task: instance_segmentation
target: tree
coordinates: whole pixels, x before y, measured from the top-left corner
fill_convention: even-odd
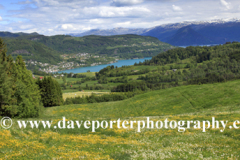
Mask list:
[[[66,77],[65,75],[62,79],[64,84],[66,83]]]
[[[12,82],[10,77],[8,77],[8,76],[5,69],[6,67],[6,62],[2,64],[0,62],[0,113],[3,114],[4,114],[4,109],[3,109],[5,105],[9,104],[9,103],[11,99],[12,87],[11,88]],[[1,62],[1,58],[0,60]]]
[[[14,64],[12,57],[6,55],[6,47],[0,38],[0,115],[5,116],[24,118],[31,117],[35,117],[39,116],[42,108],[38,87],[35,83],[34,79],[32,77],[32,73],[26,69],[25,64],[21,56],[17,57]]]
[[[57,81],[53,79],[53,78],[49,76],[50,77],[44,77],[44,79],[42,80],[38,79],[37,82],[36,82],[40,89],[41,95],[41,100],[44,106],[45,107],[58,106],[63,104],[62,92],[60,86]]]
[[[89,90],[89,87],[87,83],[86,86],[86,90]]]

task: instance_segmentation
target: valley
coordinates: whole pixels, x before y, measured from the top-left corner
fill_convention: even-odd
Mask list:
[[[161,42],[157,39],[152,37],[147,37],[135,35],[126,35],[112,36],[108,37],[100,36],[73,37],[65,35],[47,36],[36,34],[17,34],[1,32],[0,34],[5,35],[4,40],[8,48],[7,54],[10,55],[11,54],[15,59],[19,54],[24,58],[27,65],[27,68],[38,74],[43,72],[50,73],[59,71],[69,69],[77,68],[85,66],[92,66],[102,64],[107,64],[115,62],[121,59],[131,59],[136,58],[151,57],[156,55],[161,52],[174,48],[174,46]]]
[[[21,159],[26,156],[44,159],[124,159],[169,159],[204,159],[239,159],[239,138],[240,130],[232,127],[234,123],[239,121],[240,112],[239,108],[240,76],[240,43],[233,42],[214,46],[191,46],[184,48],[174,48],[158,54],[150,59],[133,65],[118,67],[111,65],[104,68],[97,72],[75,73],[56,73],[49,76],[37,75],[33,80],[31,72],[27,71],[24,63],[19,56],[16,64],[11,61],[10,55],[6,60],[10,66],[15,66],[20,71],[16,73],[11,68],[5,67],[5,70],[0,70],[2,75],[8,75],[3,71],[8,70],[15,74],[26,73],[18,76],[16,81],[8,81],[17,85],[9,85],[6,80],[1,86],[19,87],[14,94],[24,93],[24,100],[28,98],[30,100],[21,102],[23,104],[39,103],[39,108],[28,108],[35,112],[29,112],[16,105],[16,109],[10,105],[13,109],[2,113],[12,114],[13,126],[9,129],[0,128],[1,153],[0,158]],[[125,127],[96,127],[95,133],[88,127],[72,127],[70,122],[80,121],[91,122],[108,122],[122,120],[121,126],[127,121],[138,121],[145,124],[149,123],[147,117],[156,124],[160,121],[168,120],[170,126],[176,121],[199,121],[199,127],[194,128],[194,124],[178,126],[167,128],[152,128],[145,126],[139,131],[137,124],[132,127],[128,123]],[[39,123],[43,121],[51,121],[52,126],[48,127],[41,125],[37,128],[29,126],[19,128],[18,124],[24,120]],[[204,122],[211,121],[213,117],[217,120],[228,121],[227,126],[215,128],[211,125],[203,131]],[[55,127],[65,118],[68,128]],[[23,86],[30,86],[31,92],[25,92],[21,90]],[[62,58],[71,59],[73,54],[65,54]],[[9,87],[2,87],[6,94]],[[59,99],[50,99],[56,94]],[[13,114],[20,110],[20,116]],[[9,76],[1,76],[4,81]],[[41,106],[40,100],[44,103],[45,107]],[[13,99],[9,104],[17,102]],[[34,101],[28,97],[35,97]],[[37,113],[37,117],[30,113]],[[31,85],[23,85],[27,82]],[[184,131],[179,132],[180,127]],[[81,56],[88,56],[87,53]],[[55,90],[52,86],[58,87]]]

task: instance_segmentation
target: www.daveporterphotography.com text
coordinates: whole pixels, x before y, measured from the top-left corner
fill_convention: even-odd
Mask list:
[[[214,118],[213,116],[211,120],[180,120],[178,121],[174,120],[170,120],[167,118],[163,120],[153,120],[152,121],[150,117],[145,117],[141,120],[121,120],[120,118],[116,120],[108,120],[110,121],[104,120],[101,121],[97,120],[69,120],[64,117],[63,118],[53,125],[53,121],[33,121],[27,120],[29,121],[19,120],[18,119],[17,124],[20,129],[30,128],[35,129],[33,128],[38,128],[41,126],[44,128],[48,128],[48,129],[52,128],[57,129],[73,129],[78,128],[78,129],[82,128],[89,129],[93,132],[96,132],[96,130],[101,129],[108,129],[106,128],[112,129],[115,127],[119,129],[136,129],[138,133],[139,132],[140,132],[144,129],[178,129],[178,132],[184,132],[188,129],[195,129],[202,130],[202,132],[206,132],[208,128],[209,129],[219,129],[221,133],[222,131],[223,133],[226,128],[233,129],[239,129],[240,127],[240,121],[238,120],[237,120],[233,122],[229,122],[226,120],[218,120]],[[5,124],[6,126],[6,121],[2,121],[2,126],[3,128]],[[233,125],[228,125],[228,124],[232,124]]]

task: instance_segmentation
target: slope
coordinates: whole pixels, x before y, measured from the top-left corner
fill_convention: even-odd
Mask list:
[[[54,116],[58,117],[65,116],[67,117],[72,116],[76,116],[81,113],[82,117],[80,118],[88,118],[92,119],[101,118],[125,118],[129,117],[150,116],[156,116],[171,115],[191,113],[200,112],[204,112],[208,110],[217,111],[227,109],[224,107],[234,107],[240,105],[239,99],[240,89],[240,80],[235,80],[224,83],[220,83],[199,85],[193,85],[177,87],[154,91],[139,95],[129,99],[121,101],[104,103],[98,103],[79,105],[74,105],[62,106],[55,108],[48,108],[44,116],[45,117],[49,117]],[[82,111],[80,112],[71,112],[71,110],[78,110],[78,109]]]
[[[99,55],[105,54],[109,56],[118,56],[121,58],[130,58],[141,57],[152,56],[157,54],[163,51],[173,48],[171,45],[161,42],[156,38],[134,35],[130,35],[108,36],[96,36],[74,37],[62,35],[58,35],[56,36],[29,36],[28,39],[34,40],[43,44],[57,51],[65,54],[78,53],[84,53],[84,52],[96,54],[101,54]]]
[[[231,22],[229,23],[217,24],[213,24],[201,27],[202,28],[196,27],[196,29],[195,30],[200,34],[206,37],[212,41],[212,43],[217,44],[223,44],[227,42],[238,41],[240,41],[240,30],[239,32],[240,23],[235,23]]]
[[[240,22],[238,21],[219,21],[213,22],[215,21],[211,22],[188,22],[169,24],[154,27],[147,30],[143,33],[140,35],[148,36],[152,36],[157,38],[161,41],[169,43],[173,45],[190,45],[197,44],[195,45],[212,44],[223,44],[229,41],[231,42],[234,41],[240,41],[239,37],[240,33],[239,30]],[[177,35],[179,31],[183,31],[181,30],[187,27],[191,27],[195,32],[191,31],[189,31],[189,33],[185,35],[182,33],[182,37],[184,35],[185,38],[180,39],[181,35]],[[195,43],[192,43],[192,39],[193,41]],[[196,36],[196,39],[193,38]],[[176,39],[178,40],[173,40]]]
[[[22,55],[23,57],[23,59],[28,60],[36,61],[44,63],[47,63],[56,64],[56,63],[61,61],[62,60],[60,57],[60,53],[48,47],[41,43],[33,41],[27,39],[19,38],[4,38],[4,42],[7,46],[7,52],[8,56],[10,54],[14,57],[16,57],[18,55]]]
[[[239,120],[240,113],[239,106],[240,80],[224,83],[201,85],[185,86],[156,91],[143,94],[127,100],[117,102],[105,103],[98,103],[79,105],[72,105],[46,108],[43,115],[39,118],[19,120],[20,119],[13,119],[13,126],[9,129],[0,128],[1,151],[5,154],[0,154],[0,158],[17,159],[25,159],[30,156],[33,159],[50,159],[54,158],[59,159],[159,159],[159,157],[169,159],[197,159],[201,157],[208,159],[239,159],[240,137],[239,139],[240,129],[229,129],[235,120]],[[94,133],[88,122],[92,123],[97,120],[105,126],[106,122],[117,120],[136,121],[147,123],[146,116],[149,116],[150,120],[155,122],[168,120],[173,122],[176,121],[210,121],[214,117],[218,120],[224,120],[229,122],[224,132],[218,131],[223,128],[213,129],[209,128],[204,134],[201,129],[193,129],[193,124],[188,130],[186,124],[180,127],[187,129],[183,132],[178,132],[179,126],[174,129],[168,128],[147,128],[147,125],[138,133],[135,124],[133,129],[117,128],[115,123],[111,129],[109,124],[105,129],[98,128]],[[41,125],[37,128],[31,128],[29,123],[27,128],[19,128],[17,124],[23,122],[36,122]],[[40,123],[43,121],[51,123],[51,128],[44,127]],[[79,122],[81,127],[75,123],[75,129],[68,126],[76,121]],[[67,128],[55,128],[58,126],[63,126],[64,122]],[[65,116],[66,121],[62,121]]]
[[[208,39],[203,36],[197,32],[193,30],[191,26],[186,26],[188,27],[184,27],[178,30],[177,33],[172,36],[170,40],[167,41],[167,43],[169,43],[173,45],[179,46],[184,45],[194,45],[203,44],[201,45],[207,44],[211,44],[212,42]]]

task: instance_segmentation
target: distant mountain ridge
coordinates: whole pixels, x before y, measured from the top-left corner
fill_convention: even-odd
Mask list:
[[[167,43],[174,45],[186,45],[190,44],[195,45],[200,44],[204,45],[207,44],[211,44],[212,42],[212,41],[205,37],[200,34],[194,30],[193,30],[191,26],[187,26],[179,29],[176,34],[173,35],[170,40],[167,40]],[[185,39],[184,40],[184,41],[181,40]]]
[[[140,35],[145,32],[146,29],[139,28],[133,29],[131,29],[119,27],[120,28],[109,29],[103,30],[105,29],[94,29],[81,33],[71,33],[67,35],[69,35],[77,37],[80,37],[90,35],[99,35],[103,36],[118,35],[131,34],[135,34]]]
[[[229,41],[231,42],[234,41],[240,41],[240,20],[238,19],[234,19],[230,20],[225,20],[227,21],[221,20],[206,21],[192,22],[185,22],[172,24],[168,24],[155,27],[149,29],[144,33],[140,35],[148,36],[152,36],[157,38],[161,41],[169,43],[173,45],[181,46],[182,45],[194,45],[215,44],[223,44]],[[193,35],[189,33],[188,35],[183,37],[179,36],[179,32],[181,32],[181,29],[188,26],[194,30]],[[202,39],[202,40],[194,41],[190,41],[191,37],[194,37],[194,35],[198,35],[195,39]]]
[[[155,37],[164,42],[179,46],[184,45],[193,45],[216,44],[223,44],[229,41],[240,41],[240,19],[234,18],[236,19],[220,19],[208,21],[186,21],[178,23],[166,24],[161,25],[146,29],[135,29],[123,28],[105,29],[107,30],[101,29],[96,29],[88,31],[83,33],[77,34],[70,34],[70,35],[78,37],[89,35],[102,35],[107,36],[111,35],[132,34]],[[182,28],[187,27],[188,25],[188,33],[184,36],[179,32],[183,32]]]
[[[39,35],[37,32],[29,33],[17,32],[19,33],[5,32],[0,32],[0,37],[17,37],[31,35]]]

